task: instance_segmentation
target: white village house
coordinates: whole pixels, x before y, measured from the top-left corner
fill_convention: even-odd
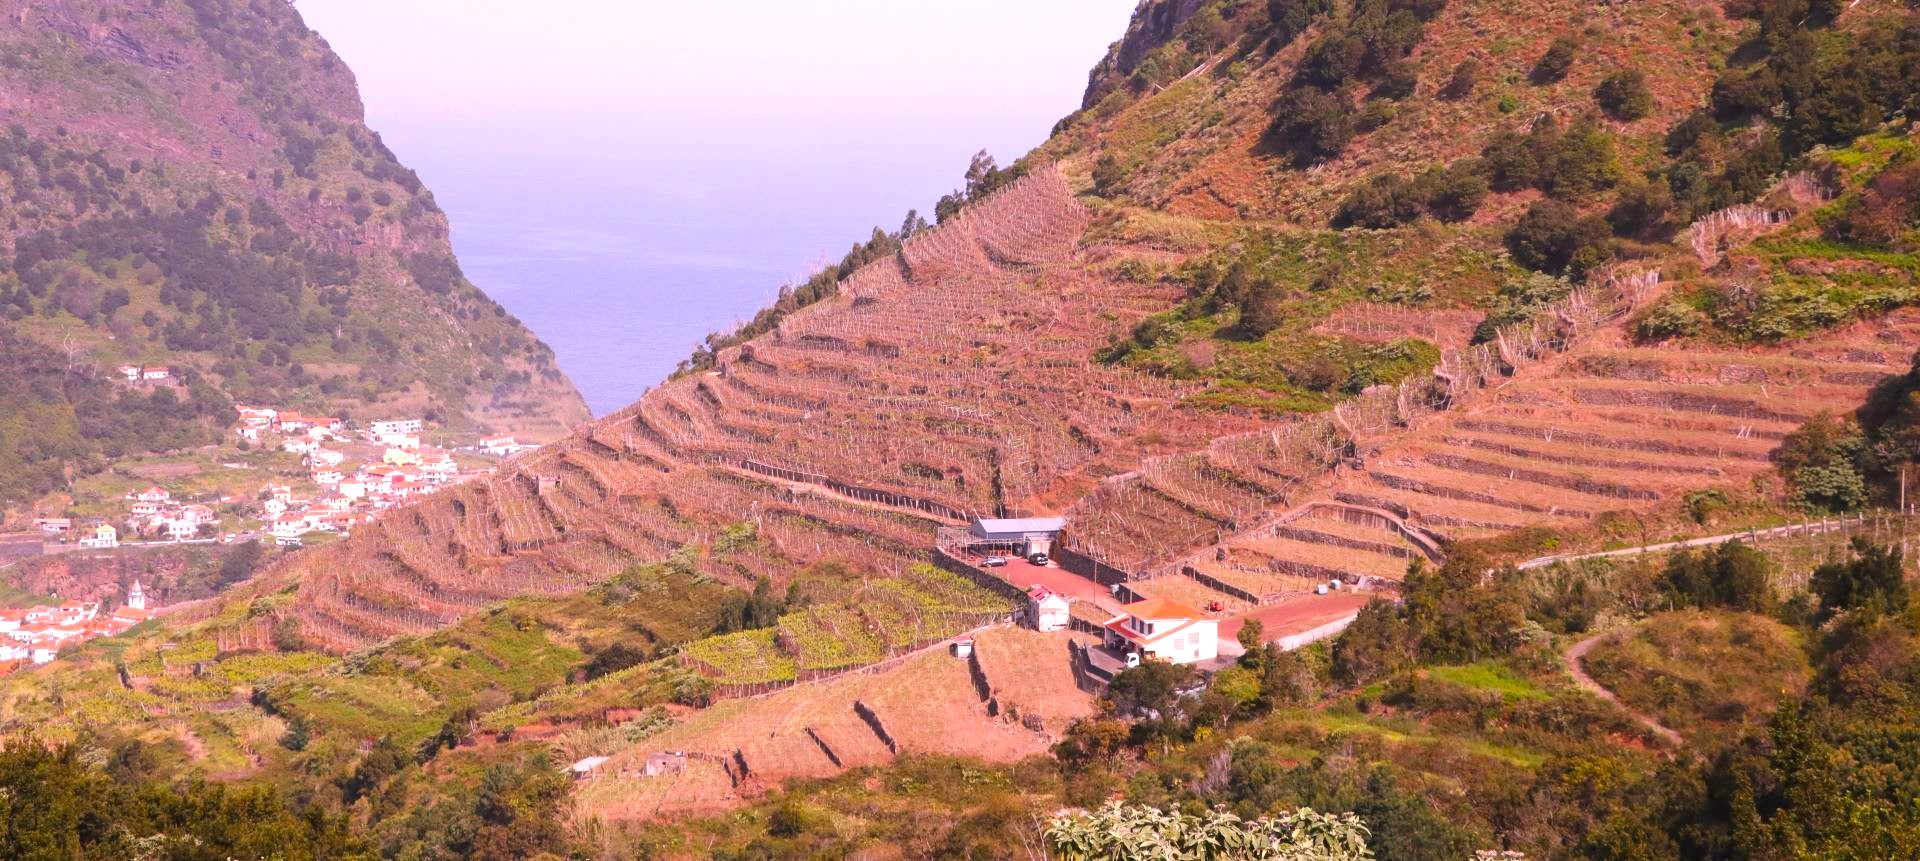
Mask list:
[[[423,430],[423,419],[407,419],[385,420],[371,422],[368,427],[369,433],[377,438],[393,435],[416,434]]]
[[[1153,598],[1123,606],[1122,613],[1105,623],[1105,645],[1113,651],[1137,653],[1144,659],[1156,659],[1178,664],[1188,664],[1211,660],[1218,655],[1218,621],[1207,617],[1200,611],[1183,603],[1164,598]]]
[[[83,537],[77,542],[79,546],[85,548],[112,548],[118,546],[118,532],[112,525],[103,523],[96,526],[87,532],[83,533]]]
[[[1068,599],[1046,587],[1037,585],[1027,593],[1028,602],[1028,617],[1035,628],[1043,632],[1064,630],[1069,626],[1070,608]]]

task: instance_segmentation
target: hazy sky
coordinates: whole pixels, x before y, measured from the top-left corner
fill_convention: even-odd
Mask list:
[[[493,151],[643,156],[726,154],[777,158],[792,147],[854,147],[869,152],[937,145],[950,163],[985,145],[1006,160],[1037,143],[1056,120],[1077,106],[1089,69],[1123,30],[1136,0],[737,0],[731,3],[640,0],[299,0],[301,14],[356,71],[372,125],[400,150],[416,139],[465,132],[464,146]]]
[[[800,280],[879,226],[893,230],[910,207],[929,214],[937,197],[957,186],[969,156],[984,146],[1006,164],[1044,140],[1056,121],[1078,107],[1088,71],[1123,32],[1136,0],[738,0],[732,3],[640,0],[298,0],[299,11],[356,72],[371,127],[421,176],[451,219],[455,249],[468,276],[554,347],[560,363],[599,413],[623,405],[663,378],[706,332],[729,329],[772,301],[781,284]]]

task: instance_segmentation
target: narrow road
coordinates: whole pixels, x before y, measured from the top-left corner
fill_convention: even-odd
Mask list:
[[[1588,559],[1638,555],[1677,549],[1718,545],[1731,540],[1742,539],[1752,542],[1762,539],[1799,535],[1815,535],[1847,530],[1850,523],[1855,529],[1867,523],[1863,515],[1851,519],[1843,518],[1757,530],[1750,530],[1692,539],[1680,540],[1592,553],[1545,556],[1519,563],[1516,568],[1523,570],[1541,567],[1557,563]]]
[[[1620,701],[1616,695],[1593,679],[1584,669],[1583,661],[1586,654],[1599,643],[1613,636],[1615,631],[1589,637],[1574,644],[1565,654],[1566,667],[1578,685],[1603,699],[1620,707],[1655,734],[1676,748],[1685,744],[1682,736],[1676,731],[1659,722],[1656,718],[1633,710]]]

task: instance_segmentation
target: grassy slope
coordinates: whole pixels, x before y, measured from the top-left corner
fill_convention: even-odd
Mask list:
[[[1799,633],[1764,617],[1735,613],[1676,612],[1653,616],[1624,640],[1605,642],[1586,657],[1587,671],[1631,708],[1651,713],[1689,738],[1705,730],[1720,733],[1763,723],[1781,698],[1799,695],[1806,686],[1810,672]]]

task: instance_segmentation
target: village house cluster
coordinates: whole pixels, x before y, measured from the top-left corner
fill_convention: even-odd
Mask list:
[[[77,527],[70,517],[39,517],[33,523],[39,531],[50,536],[78,535],[76,545],[83,549],[105,549],[119,547],[123,540],[166,541],[176,542],[210,538],[220,522],[212,506],[175,500],[170,492],[156,484],[141,490],[129,492],[124,498],[131,503],[124,531],[110,522],[99,522]]]
[[[146,366],[134,364],[126,364],[118,367],[119,372],[124,381],[130,384],[152,383],[168,383],[174,378],[171,369],[165,366]]]
[[[268,434],[278,435],[280,449],[301,455],[320,492],[312,499],[296,499],[291,485],[269,484],[261,490],[263,516],[268,525],[267,533],[284,546],[299,546],[307,533],[344,533],[393,506],[481,473],[462,474],[450,451],[423,444],[424,421],[417,418],[372,421],[360,433],[361,441],[384,448],[380,458],[349,467],[347,454],[328,444],[351,440],[340,419],[328,416],[309,416],[273,408],[238,405],[240,423],[236,431],[241,438],[259,442]],[[483,440],[480,449],[491,452],[516,446],[511,436]]]
[[[1021,621],[1043,633],[1074,628],[1073,605],[1075,598],[1047,585],[1046,578],[1034,572],[1059,569],[1051,554],[1066,524],[1059,516],[1006,519],[975,518],[964,532],[948,528],[938,539],[942,547],[978,558],[980,573],[1015,581],[1015,577],[987,572],[1021,571],[1018,584],[1026,593]],[[1147,660],[1181,664],[1206,664],[1219,658],[1220,624],[1213,614],[1177,600],[1155,597],[1123,603],[1101,596],[1093,612],[1106,618],[1104,622],[1088,620],[1081,630],[1101,636],[1099,651],[1121,667],[1137,666]]]
[[[194,503],[182,503],[173,499],[169,491],[155,485],[126,495],[132,502],[128,524],[131,533],[143,539],[181,541],[210,537],[218,524],[218,519],[210,506]],[[99,546],[115,546],[119,536],[113,536],[113,543],[102,543],[103,536],[95,534],[95,544]],[[87,539],[82,538],[83,547]]]
[[[147,607],[147,598],[141,585],[136,580],[127,593],[121,607],[103,614],[98,601],[65,601],[56,606],[41,605],[25,608],[0,608],[0,672],[10,671],[24,664],[45,664],[55,659],[62,648],[99,637],[120,634],[153,616]]]

